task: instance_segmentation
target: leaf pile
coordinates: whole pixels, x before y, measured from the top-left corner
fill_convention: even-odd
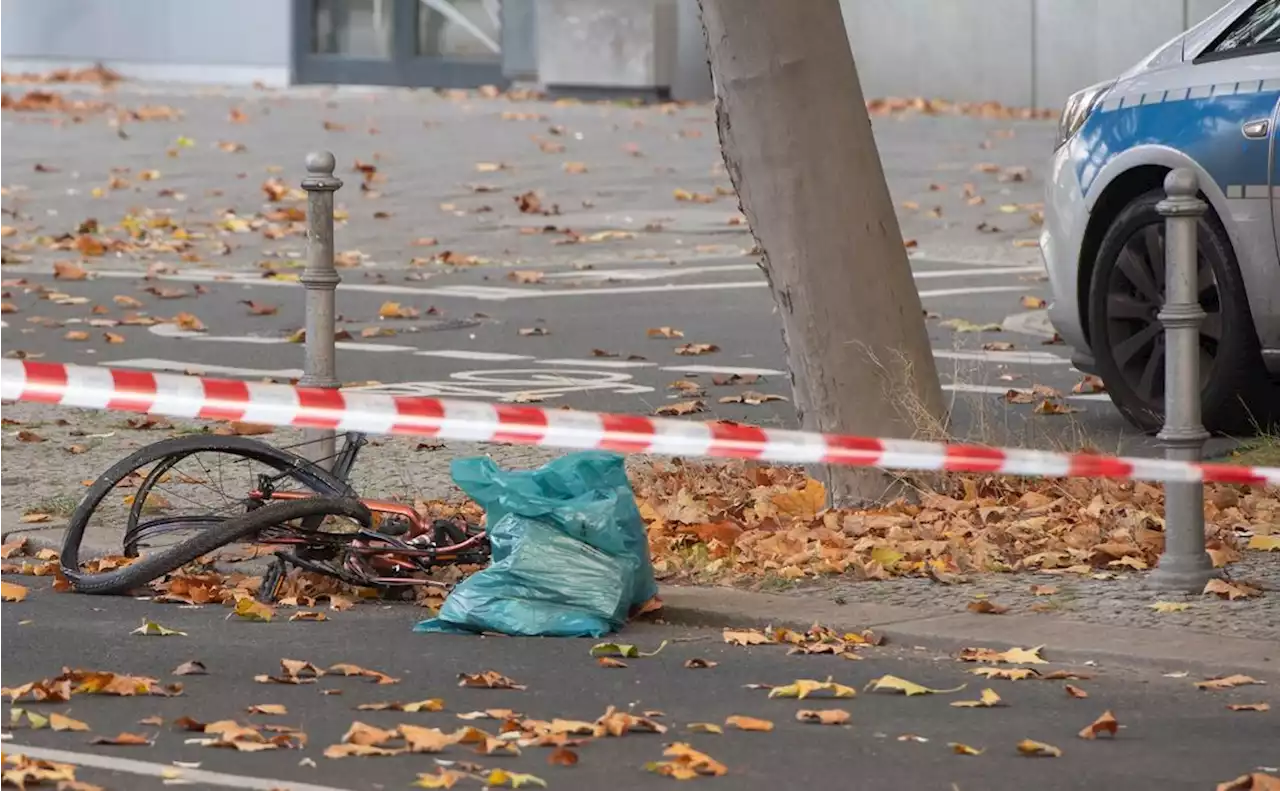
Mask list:
[[[914,504],[902,499],[872,510],[825,509],[826,489],[799,470],[748,463],[706,464],[679,462],[656,463],[632,476],[648,532],[656,571],[661,577],[738,578],[744,581],[770,574],[793,580],[831,574],[881,580],[901,576],[928,576],[943,582],[959,574],[1029,570],[1088,575],[1152,568],[1164,547],[1162,488],[1142,482],[1077,479],[1032,480],[993,476],[949,475],[940,490],[923,492]],[[1270,536],[1280,522],[1280,498],[1265,489],[1230,485],[1207,485],[1206,520],[1209,552],[1219,566],[1239,559],[1248,536]]]

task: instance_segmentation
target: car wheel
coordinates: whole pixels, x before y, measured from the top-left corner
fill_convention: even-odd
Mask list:
[[[1165,387],[1165,339],[1157,315],[1165,299],[1165,220],[1155,208],[1165,196],[1163,190],[1152,190],[1129,203],[1114,219],[1101,244],[1090,283],[1089,300],[1090,343],[1100,375],[1114,404],[1130,422],[1147,432],[1158,431],[1163,423]],[[1211,211],[1200,220],[1198,228],[1198,273],[1199,299],[1206,316],[1200,330],[1200,369],[1202,392],[1202,422],[1211,432],[1250,433],[1269,419],[1262,411],[1266,406],[1269,387],[1244,288],[1231,244],[1216,214]]]

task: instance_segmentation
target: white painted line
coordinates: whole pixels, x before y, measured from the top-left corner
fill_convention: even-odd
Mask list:
[[[1026,388],[1011,385],[1003,387],[997,386],[952,383],[942,385],[943,390],[955,392],[966,392],[997,395],[1002,395],[1011,390],[1025,390]],[[1110,401],[1109,397],[1104,393],[1078,394],[1063,393],[1065,397],[1074,400],[1101,401]]]
[[[652,267],[641,269],[603,269],[546,273],[545,279],[595,281],[650,281],[699,274],[711,274],[733,272],[759,271],[759,267],[753,263],[741,264],[715,265],[686,267],[670,266],[663,268]],[[1040,274],[1044,272],[1043,266],[993,266],[981,268],[912,271],[915,279],[929,279],[998,276],[1022,274]]]
[[[222,773],[199,769],[178,768],[172,765],[148,762],[93,753],[85,753],[7,743],[5,747],[6,755],[23,754],[33,758],[128,774],[170,779],[177,779],[210,786],[258,791],[272,791],[277,788],[286,791],[350,791],[341,788],[294,781],[280,780]]]
[[[766,376],[785,376],[787,372],[771,369],[731,366],[717,366],[692,364],[671,366],[660,368],[664,371],[694,373],[751,375]]]
[[[520,289],[480,286],[448,286],[437,288],[423,288],[386,284],[344,283],[338,287],[344,291],[431,297],[475,299],[485,301],[506,301],[516,299],[540,299],[558,297],[591,297],[647,293],[671,293],[704,290],[727,290],[765,288],[768,284],[763,280],[736,282],[656,285],[569,289]],[[180,282],[218,282],[243,285],[298,288],[297,282],[263,279],[259,277],[245,278],[242,273],[208,271],[159,276],[160,280]],[[1027,290],[1025,286],[997,286],[962,289],[948,289],[920,292],[921,298],[954,296]],[[105,270],[94,270],[93,274],[97,277],[140,279],[143,273],[134,271]]]
[[[213,335],[181,329],[174,323],[162,323],[149,326],[149,332],[160,337],[208,342],[239,343],[255,345],[278,345],[295,343],[286,337],[273,336],[235,336]],[[336,341],[335,348],[367,352],[395,352],[414,351],[418,348],[414,346],[350,341]]]
[[[420,356],[481,361],[506,361],[527,360],[534,359],[530,356],[525,355],[466,350],[425,350],[423,351],[415,351],[415,356]]]
[[[305,373],[300,369],[259,369],[187,362],[152,358],[139,358],[104,362],[104,365],[148,370],[214,374],[221,374],[249,378],[273,378],[298,379]]]
[[[975,361],[1008,365],[1070,365],[1070,359],[1047,352],[1033,351],[1012,351],[1006,352],[979,350],[972,351],[964,350],[952,350],[934,349],[933,353],[936,358]]]
[[[612,368],[618,369],[656,367],[658,363],[626,360],[599,359],[601,358],[582,359],[554,358],[556,359],[539,359],[535,361],[539,364],[569,366]]]

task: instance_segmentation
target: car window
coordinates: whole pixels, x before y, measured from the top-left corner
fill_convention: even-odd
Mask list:
[[[1240,51],[1280,44],[1280,0],[1265,0],[1239,19],[1218,42],[1212,51],[1216,53],[1235,53],[1244,54]]]

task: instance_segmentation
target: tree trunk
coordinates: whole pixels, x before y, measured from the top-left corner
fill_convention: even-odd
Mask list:
[[[919,298],[876,147],[838,0],[700,0],[716,97],[717,120],[724,161],[762,255],[762,265],[780,314],[797,412],[805,429],[882,437],[908,437],[943,426],[945,409]],[[880,470],[828,466],[820,473],[835,504],[875,501],[895,492],[894,480]]]

